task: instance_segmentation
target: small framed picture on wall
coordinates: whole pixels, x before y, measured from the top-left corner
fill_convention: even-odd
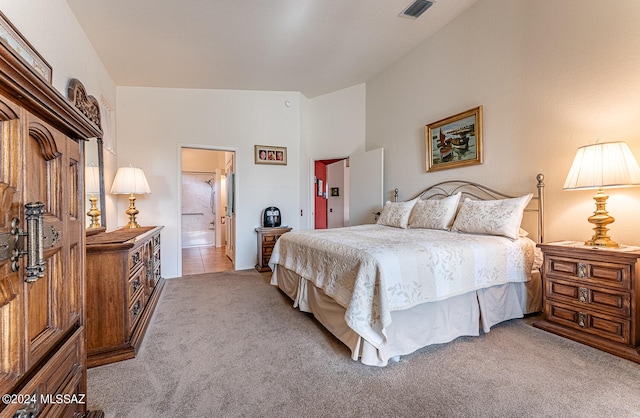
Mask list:
[[[268,146],[260,145],[254,145],[255,158],[255,164],[287,165],[287,148],[285,147]]]

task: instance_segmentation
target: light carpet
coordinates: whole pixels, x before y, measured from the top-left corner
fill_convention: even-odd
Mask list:
[[[640,417],[640,365],[531,327],[536,317],[505,322],[478,337],[462,337],[450,343],[424,348],[384,368],[370,367],[351,360],[349,350],[310,316],[292,308],[292,301],[268,283],[269,275],[248,270],[208,274],[168,280],[137,358],[88,370],[89,408],[104,410],[106,417],[493,417]]]

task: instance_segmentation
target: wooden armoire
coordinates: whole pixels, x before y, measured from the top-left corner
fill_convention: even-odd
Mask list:
[[[84,320],[84,261],[85,257],[84,170],[83,143],[85,139],[102,136],[99,123],[57,91],[31,68],[17,53],[0,41],[0,393],[3,397],[0,407],[0,417],[80,417],[86,415],[86,357]]]

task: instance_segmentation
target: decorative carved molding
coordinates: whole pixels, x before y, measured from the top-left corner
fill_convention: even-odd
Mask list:
[[[60,156],[61,154],[58,150],[54,139],[52,135],[48,129],[40,123],[35,122],[30,124],[29,129],[29,135],[35,139],[40,146],[43,155],[46,160],[52,160]]]
[[[16,189],[8,184],[4,182],[0,181],[0,227],[8,227],[12,213],[11,211],[13,203],[14,196]]]
[[[0,92],[6,96],[12,98],[18,104],[34,114],[38,114],[40,118],[73,139],[84,139],[102,136],[102,130],[74,106],[70,103],[69,99],[56,90],[40,76],[33,72],[27,64],[6,47],[0,45]]]
[[[5,103],[1,101],[0,102],[0,121],[6,121],[18,119],[18,115]]]
[[[14,291],[11,282],[11,275],[5,271],[0,274],[0,308],[6,305],[14,299],[18,295]],[[1,268],[9,270],[9,262]]]
[[[101,130],[101,118],[98,100],[93,96],[87,95],[84,85],[77,79],[74,78],[69,81],[68,93],[68,97],[74,105],[77,108],[86,116]]]
[[[0,214],[2,214],[0,221],[0,226],[3,230],[7,230],[10,228],[9,223],[9,218],[11,214],[11,209],[15,192],[15,188],[4,182],[0,182]],[[12,274],[10,268],[11,263],[7,257],[6,263],[0,268],[0,308],[12,301],[17,295],[12,286],[11,280]]]

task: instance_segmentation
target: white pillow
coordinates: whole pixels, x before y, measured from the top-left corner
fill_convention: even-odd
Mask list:
[[[420,228],[449,230],[454,220],[455,216],[461,196],[460,192],[442,199],[418,200],[413,208],[410,218],[409,225],[410,228]]]
[[[518,238],[520,225],[522,220],[524,210],[532,198],[532,193],[518,198],[492,200],[472,200],[468,198],[465,199],[454,221],[453,230],[463,232],[504,236],[515,240]]]
[[[409,219],[412,209],[416,202],[416,199],[406,202],[395,202],[387,201],[384,206],[380,216],[377,221],[377,225],[383,225],[401,228],[407,228]]]

